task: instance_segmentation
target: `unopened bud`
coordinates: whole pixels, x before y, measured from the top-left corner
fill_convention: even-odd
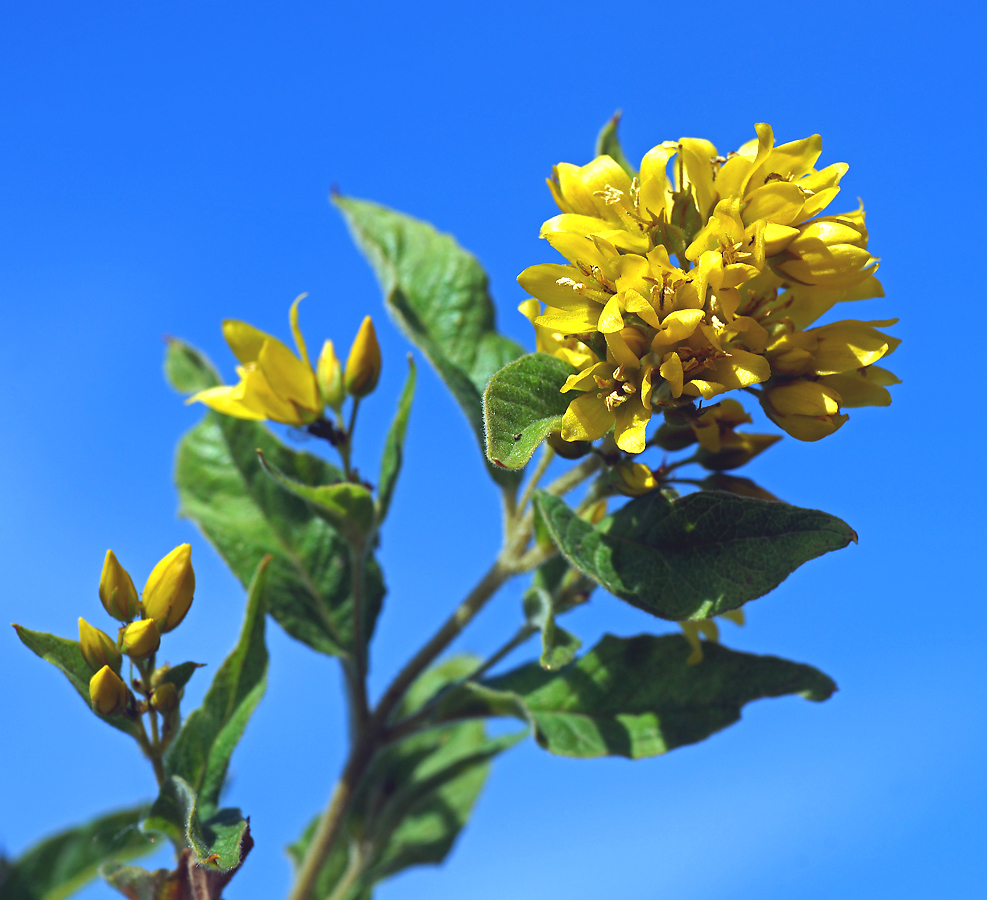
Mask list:
[[[325,404],[338,412],[341,407],[346,396],[346,391],[343,379],[343,368],[335,353],[333,344],[331,340],[327,340],[324,344],[317,365],[316,377],[321,395]]]
[[[351,347],[345,368],[344,383],[346,392],[355,397],[365,397],[376,388],[382,366],[380,350],[371,318],[367,316],[362,323]]]
[[[154,619],[148,618],[127,625],[122,631],[120,642],[122,652],[132,659],[143,659],[156,652],[160,645],[160,632]]]
[[[82,654],[88,666],[95,672],[105,666],[109,666],[115,673],[119,674],[122,663],[122,656],[115,643],[109,635],[94,627],[80,617],[78,621],[80,638],[80,646]]]
[[[724,471],[738,468],[748,463],[756,456],[781,439],[781,435],[773,435],[729,432],[721,436],[719,452],[712,452],[702,447],[697,450],[696,459],[706,469],[714,471]]]
[[[150,701],[151,708],[162,713],[167,713],[177,709],[179,702],[179,695],[177,687],[172,682],[165,682],[155,688],[151,696]]]
[[[145,584],[142,602],[145,618],[154,619],[161,634],[171,631],[181,623],[192,604],[195,585],[195,577],[190,558],[192,548],[187,543],[178,546],[168,554],[154,567]]]
[[[546,442],[557,455],[564,459],[574,460],[582,457],[589,453],[592,447],[591,442],[585,441],[567,441],[562,438],[560,431],[556,430],[551,432],[547,437]]]
[[[619,492],[625,495],[635,497],[649,493],[658,487],[658,482],[652,472],[645,464],[632,462],[625,460],[618,463],[613,469],[614,485]]]
[[[841,398],[837,391],[815,381],[800,379],[765,389],[759,397],[763,409],[774,422],[792,436],[802,441],[815,441],[834,433],[847,421],[848,415],[839,413]]]
[[[129,622],[137,616],[140,610],[138,596],[131,577],[118,561],[112,550],[107,550],[99,586],[99,596],[104,607],[111,616],[122,622]]]
[[[815,219],[800,226],[798,235],[788,243],[775,266],[783,275],[805,284],[834,288],[851,287],[867,276],[872,258],[866,248],[868,236],[861,212]]]
[[[93,709],[102,715],[107,716],[121,712],[126,708],[129,692],[124,682],[108,665],[104,665],[101,669],[94,674],[90,680],[89,687],[90,699]]]

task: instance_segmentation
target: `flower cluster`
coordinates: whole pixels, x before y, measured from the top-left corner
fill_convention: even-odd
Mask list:
[[[819,135],[775,147],[771,126],[758,124],[756,138],[723,158],[708,140],[689,138],[664,143],[647,152],[636,175],[606,155],[582,166],[560,163],[548,184],[562,213],[544,223],[541,233],[567,262],[531,266],[517,280],[533,296],[520,307],[535,325],[538,350],[563,358],[578,369],[561,390],[575,394],[562,420],[562,437],[568,441],[593,441],[613,430],[618,447],[629,454],[644,451],[649,420],[655,411],[681,413],[695,402],[745,388],[756,394],[767,415],[789,435],[810,442],[834,433],[847,419],[844,408],[891,403],[887,387],[899,380],[876,364],[900,343],[877,329],[895,322],[844,321],[810,327],[837,303],[883,296],[861,209],[839,215],[822,215],[837,194],[846,163],[814,169],[822,149]],[[714,453],[721,448],[710,446],[714,424],[697,430],[701,444]]]
[[[140,710],[121,675],[123,656],[128,656],[142,670],[152,668],[150,661],[160,646],[161,636],[177,627],[183,620],[193,601],[195,578],[190,558],[190,544],[181,544],[165,556],[151,571],[140,599],[129,574],[120,564],[112,550],[107,550],[99,586],[99,597],[106,612],[122,624],[115,641],[107,634],[79,617],[80,651],[93,674],[89,686],[92,707],[103,716]],[[178,706],[178,690],[174,684],[153,676],[145,687],[146,708],[168,714]]]

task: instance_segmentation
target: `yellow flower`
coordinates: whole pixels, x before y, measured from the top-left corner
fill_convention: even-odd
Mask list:
[[[138,596],[131,577],[118,561],[112,550],[107,550],[99,583],[99,597],[108,614],[122,622],[128,622],[138,615],[140,608]]]
[[[544,223],[541,233],[566,262],[529,266],[517,278],[533,298],[520,307],[535,326],[538,350],[564,358],[580,370],[561,390],[579,392],[563,418],[563,440],[596,440],[613,427],[620,448],[633,454],[644,448],[646,426],[654,409],[670,414],[731,391],[761,389],[760,399],[771,418],[793,437],[812,441],[833,432],[847,420],[841,406],[887,405],[893,374],[867,371],[898,343],[872,327],[891,323],[838,322],[810,329],[834,304],[883,295],[861,210],[839,215],[821,215],[839,192],[846,163],[814,168],[823,148],[819,135],[776,146],[771,126],[758,124],[756,139],[723,158],[710,142],[693,137],[660,144],[646,154],[636,177],[605,155],[582,167],[559,163],[548,185],[562,213]],[[729,428],[728,457],[711,459],[725,449],[703,448],[709,464],[726,469],[758,453],[772,442],[771,436],[737,435]],[[708,419],[705,432],[711,441],[722,430]]]
[[[131,623],[122,629],[121,640],[121,650],[132,659],[143,659],[156,652],[160,645],[160,631],[154,619],[144,619]]]
[[[315,372],[310,364],[306,346],[298,325],[298,305],[306,295],[302,294],[293,302],[290,312],[290,322],[298,353],[298,357],[282,342],[244,322],[237,320],[224,320],[223,325],[224,337],[241,364],[237,370],[240,380],[237,385],[208,388],[188,398],[187,403],[200,402],[224,414],[248,420],[270,420],[296,426],[309,424],[322,416],[325,402],[321,394]]]
[[[195,585],[195,577],[190,558],[191,546],[186,543],[177,547],[158,562],[150,574],[144,588],[142,604],[144,618],[155,620],[158,629],[162,634],[171,631],[181,623],[192,604]]]
[[[647,364],[643,364],[617,335],[608,335],[608,359],[569,377],[560,392],[581,391],[581,396],[571,402],[562,419],[561,436],[568,441],[592,441],[602,437],[614,428],[616,444],[624,452],[641,453],[645,446],[645,431],[652,412],[651,399],[653,368]]]
[[[371,318],[367,316],[363,321],[350,349],[345,369],[344,382],[346,393],[359,398],[369,395],[376,387],[381,370],[382,363],[380,350]]]
[[[715,471],[722,471],[737,468],[745,464],[779,440],[781,436],[734,432],[736,425],[752,422],[751,418],[736,400],[726,399],[707,410],[690,423],[700,445],[697,455],[699,463],[705,468]]]
[[[640,496],[649,493],[658,487],[659,483],[650,469],[644,464],[631,462],[627,460],[622,460],[614,467],[613,471],[615,478],[615,487],[619,492],[628,496]]]
[[[335,353],[332,340],[326,340],[317,365],[316,376],[320,392],[325,404],[338,412],[341,408],[346,395],[345,386],[343,380],[343,368]]]
[[[104,665],[101,669],[94,674],[90,680],[89,687],[90,698],[93,709],[102,715],[107,716],[125,711],[128,701],[129,693],[125,683],[108,665]]]
[[[78,621],[80,640],[80,648],[85,661],[94,672],[107,665],[115,672],[119,674],[122,663],[122,656],[115,643],[109,635],[94,627],[80,617]]]

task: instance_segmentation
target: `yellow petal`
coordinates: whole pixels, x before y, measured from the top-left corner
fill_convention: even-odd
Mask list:
[[[559,309],[583,309],[590,300],[603,304],[607,298],[598,288],[595,282],[587,283],[586,277],[574,266],[555,264],[541,264],[526,268],[517,278],[518,283],[529,293],[549,306]]]
[[[638,396],[632,396],[629,400],[616,407],[613,412],[615,423],[615,439],[618,447],[625,452],[632,453],[641,453],[645,449],[646,441],[646,428],[651,416],[651,409],[644,406]]]
[[[301,300],[308,296],[307,291],[295,298],[290,309],[290,324],[294,339],[301,359],[310,368],[310,364],[306,345],[298,323],[298,306]]]
[[[200,402],[221,413],[242,419],[258,421],[268,418],[265,414],[245,404],[242,398],[243,391],[238,387],[218,386],[201,391],[187,398],[186,404]]]
[[[535,325],[566,335],[586,334],[597,330],[600,306],[594,303],[586,302],[582,309],[560,310],[548,307],[545,314],[535,319]]]
[[[683,388],[683,370],[680,357],[675,353],[669,353],[664,356],[658,373],[669,383],[673,398],[677,398],[681,396]]]
[[[604,334],[608,334],[614,332],[619,332],[624,326],[624,321],[621,314],[620,303],[615,295],[607,303],[600,314],[597,329]]]
[[[717,359],[707,371],[717,381],[729,389],[737,389],[746,387],[766,381],[770,376],[771,372],[769,362],[765,357],[732,347],[729,357]]]
[[[796,185],[789,182],[773,181],[748,193],[742,215],[745,226],[759,219],[765,219],[772,223],[786,226],[797,219],[803,207],[804,192]]]
[[[849,320],[845,320],[811,330],[807,333],[816,337],[818,345],[814,355],[814,371],[821,375],[839,374],[875,363],[891,351],[893,339],[871,327],[871,323]]]
[[[871,381],[859,373],[853,374],[830,375],[819,378],[819,383],[836,391],[840,395],[843,407],[852,408],[868,406],[889,406],[893,400],[887,388]]]
[[[257,361],[263,342],[271,336],[240,320],[223,320],[222,327],[224,336],[233,353],[242,364],[246,365]]]
[[[314,412],[320,411],[321,407],[316,380],[311,367],[299,360],[283,343],[272,338],[265,342],[261,349],[258,364],[273,392],[283,400]]]
[[[563,439],[567,441],[581,440],[594,441],[604,436],[612,428],[614,421],[613,416],[607,409],[603,400],[597,397],[595,393],[586,393],[572,401],[563,416],[561,432]]]

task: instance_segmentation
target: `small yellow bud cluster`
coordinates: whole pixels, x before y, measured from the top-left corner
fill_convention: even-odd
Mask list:
[[[191,607],[195,585],[195,578],[190,558],[191,546],[182,543],[158,562],[147,579],[142,598],[139,598],[130,575],[120,564],[112,550],[107,550],[99,585],[99,597],[106,612],[121,623],[116,640],[79,617],[79,645],[84,660],[93,672],[89,686],[92,708],[104,716],[136,711],[139,707],[121,676],[123,656],[127,656],[143,671],[160,646],[161,636],[179,625]],[[173,685],[162,683],[152,691],[148,685],[146,707],[168,712],[177,708],[178,695]]]

